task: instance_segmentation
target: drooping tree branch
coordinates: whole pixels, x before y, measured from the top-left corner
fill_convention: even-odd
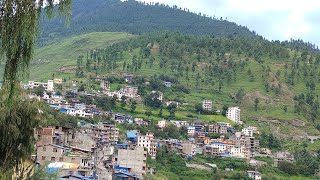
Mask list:
[[[58,6],[60,16],[65,14],[68,20],[71,13],[71,0],[60,0],[56,5],[54,0],[0,0],[0,54],[5,63],[5,68],[3,78],[3,86],[9,90],[9,99],[11,99],[14,94],[15,88],[14,84],[19,83],[29,66],[34,48],[34,43],[38,33],[40,19],[44,11],[50,18],[54,11],[54,7]]]
[[[34,128],[38,127],[41,119],[41,113],[39,113],[40,106],[38,100],[31,100],[20,96],[20,82],[25,73],[28,69],[31,61],[34,48],[34,43],[38,33],[40,19],[45,14],[51,17],[57,5],[60,15],[66,15],[68,20],[71,10],[71,0],[61,0],[54,5],[55,0],[0,0],[0,58],[5,62],[5,68],[3,78],[3,87],[0,93],[0,178],[2,180],[1,171],[10,172],[14,167],[18,167],[24,158],[29,158],[34,146],[35,141],[34,136]],[[10,179],[11,174],[7,175]]]

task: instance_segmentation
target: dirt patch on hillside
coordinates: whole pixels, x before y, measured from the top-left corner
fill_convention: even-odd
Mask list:
[[[256,98],[258,98],[259,102],[259,104],[263,106],[268,105],[275,105],[275,102],[272,96],[265,95],[263,94],[259,91],[255,91],[253,92],[249,92],[244,95],[242,102],[245,104],[249,105],[253,105]]]
[[[151,54],[154,55],[158,55],[160,52],[160,44],[156,43],[152,44],[153,43],[149,43],[148,46],[151,50]]]
[[[304,127],[305,126],[305,122],[301,120],[293,120],[289,123],[292,123],[290,124],[296,127]]]
[[[283,83],[278,80],[274,73],[270,73],[271,78],[268,83],[271,88],[280,88],[280,92],[279,99],[282,103],[288,104],[292,104],[294,103],[293,96],[294,98],[294,94],[291,92],[286,83]]]
[[[270,127],[271,133],[275,136],[281,139],[284,139],[289,140],[287,139],[298,141],[305,139],[308,135],[305,128],[306,124],[304,121],[298,119],[288,120],[276,118],[268,117],[260,117],[256,118],[252,117],[252,119],[254,119]]]
[[[64,66],[59,69],[60,74],[61,73],[65,73],[70,74],[75,73],[75,72],[77,68],[77,66],[73,66],[72,65],[68,66]]]

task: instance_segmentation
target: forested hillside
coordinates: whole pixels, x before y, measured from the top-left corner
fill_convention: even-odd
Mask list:
[[[140,95],[147,97],[150,90],[158,90],[163,92],[166,99],[188,104],[183,108],[196,114],[199,110],[199,104],[205,99],[213,100],[215,108],[223,112],[226,106],[234,105],[242,107],[242,118],[246,123],[256,125],[267,131],[271,131],[283,138],[294,137],[299,138],[314,134],[319,134],[319,105],[318,96],[320,89],[318,85],[320,81],[320,56],[316,50],[312,51],[305,50],[301,51],[290,49],[287,43],[270,42],[261,38],[239,37],[217,37],[185,35],[180,33],[158,33],[145,35],[112,45],[102,49],[93,49],[83,54],[83,58],[78,59],[78,65],[74,72],[79,78],[94,76],[121,77],[125,74],[131,73],[138,77],[132,84],[140,87]],[[170,81],[174,84],[173,88],[168,90],[161,85],[163,81]],[[122,81],[111,79],[117,85],[126,84]],[[151,85],[145,85],[147,81]]]
[[[133,0],[121,2],[120,0],[74,0],[73,2],[72,15],[69,28],[66,28],[64,22],[57,18],[49,21],[45,19],[42,26],[43,30],[40,40],[40,45],[57,38],[91,32],[127,32],[133,34],[142,34],[147,32],[162,31],[170,31],[187,33],[197,35],[203,35],[224,36],[237,34],[243,36],[251,36],[255,34],[251,32],[245,27],[243,27],[219,17],[213,17],[213,14],[207,15],[201,13],[197,14],[191,12],[187,9],[182,9],[176,6],[172,7],[157,3],[145,4],[141,2],[137,2]]]

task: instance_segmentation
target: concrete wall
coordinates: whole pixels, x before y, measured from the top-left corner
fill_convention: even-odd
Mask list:
[[[120,149],[118,150],[117,165],[124,167],[130,168],[130,172],[138,174],[142,177],[142,176],[146,174],[147,167],[146,163],[147,155],[147,151],[146,151],[141,147],[137,147],[133,150],[129,149]]]

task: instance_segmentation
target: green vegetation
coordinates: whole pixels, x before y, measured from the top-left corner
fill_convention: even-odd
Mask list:
[[[315,118],[319,116],[318,105],[316,94],[320,90],[316,83],[320,79],[314,75],[319,74],[319,55],[315,50],[311,51],[309,45],[304,48],[289,49],[295,44],[300,44],[295,41],[285,43],[271,42],[261,39],[241,37],[215,38],[211,37],[186,35],[178,33],[158,33],[156,34],[149,34],[111,45],[103,49],[92,49],[83,54],[84,58],[82,63],[87,65],[79,67],[84,72],[84,77],[102,76],[122,78],[124,74],[129,73],[134,74],[134,80],[130,85],[139,86],[139,93],[144,99],[144,103],[147,107],[140,108],[142,102],[138,102],[135,113],[143,117],[150,116],[155,118],[160,112],[160,117],[169,112],[169,118],[181,119],[195,119],[200,111],[200,119],[209,120],[215,116],[215,109],[221,110],[223,115],[226,106],[237,105],[242,109],[242,120],[250,122],[256,121],[272,126],[268,120],[275,119],[282,122],[286,122],[288,126],[282,128],[280,133],[290,134],[291,120],[297,119],[305,122],[303,129],[311,134],[319,134],[316,128],[319,123]],[[166,100],[175,101],[184,104],[174,109],[163,107],[161,113],[159,105],[149,93],[153,90],[163,92]],[[207,113],[199,110],[199,104],[205,99],[212,100],[214,105],[212,115],[203,115]],[[128,85],[123,81],[110,81],[118,87]],[[170,88],[165,88],[161,83],[165,81],[170,81],[174,85]]]
[[[43,47],[36,49],[34,59],[31,63],[30,74],[30,79],[39,80],[46,80],[55,77],[63,78],[71,76],[67,74],[73,73],[76,69],[76,64],[78,56],[85,55],[85,53],[88,49],[103,48],[114,43],[122,41],[134,37],[134,36],[129,34],[123,33],[96,32],[94,33],[86,34],[69,38],[53,44]]]
[[[208,15],[192,13],[189,9],[182,9],[176,6],[170,7],[166,5],[157,3],[146,3],[131,0],[122,2],[119,0],[79,0],[73,1],[72,10],[73,10],[69,28],[64,28],[64,22],[59,19],[52,21],[44,20],[42,27],[43,31],[39,41],[40,44],[44,44],[58,38],[92,32],[126,32],[134,34],[142,34],[150,32],[166,31],[181,32],[198,35],[228,36],[229,35],[254,36],[254,33],[250,32],[247,28],[228,21],[222,18],[213,16],[213,14]]]
[[[42,11],[52,16],[54,5],[53,0],[47,0],[47,8],[43,8],[43,1],[31,1],[1,0],[0,3],[0,60],[4,62],[3,84],[0,91],[0,113],[1,111],[0,124],[0,179],[24,179],[29,178],[33,168],[24,168],[24,159],[29,159],[33,150],[35,142],[34,129],[38,127],[42,118],[40,111],[40,104],[37,100],[25,98],[20,89],[20,82],[29,66],[32,59],[32,55],[34,48],[34,44],[38,31],[38,24],[40,20]],[[69,14],[71,2],[70,0],[57,2],[60,15]]]
[[[129,73],[135,76],[134,80],[130,85],[138,86],[142,100],[138,102],[133,113],[130,108],[131,103],[125,103],[122,107],[116,106],[111,109],[118,112],[131,114],[136,116],[158,120],[164,118],[193,120],[199,117],[204,120],[227,121],[224,117],[217,115],[215,110],[220,110],[222,115],[228,106],[239,106],[242,111],[242,118],[245,122],[259,127],[268,133],[270,127],[277,126],[269,120],[274,119],[285,125],[278,131],[273,132],[276,137],[281,133],[295,136],[300,134],[293,133],[291,120],[298,120],[306,123],[300,129],[310,134],[320,134],[316,128],[320,123],[315,119],[319,116],[317,96],[320,88],[316,85],[319,80],[318,76],[319,56],[316,50],[312,50],[312,46],[299,41],[283,42],[269,42],[262,39],[242,37],[215,38],[204,36],[195,36],[176,33],[164,33],[150,34],[138,37],[121,33],[92,33],[87,35],[83,35],[65,40],[61,43],[54,44],[49,47],[43,47],[38,52],[44,55],[36,55],[38,59],[49,59],[44,64],[42,60],[34,61],[30,77],[43,77],[40,79],[48,79],[53,77],[72,78],[81,72],[80,81],[87,81],[96,76],[105,76],[109,78],[112,92],[128,84],[124,82],[123,75]],[[150,93],[153,89],[164,93],[165,100],[176,101],[183,104],[170,111],[167,107],[156,102]],[[201,110],[200,105],[203,99],[213,100],[213,110],[211,115]],[[163,80],[173,82],[172,88],[165,88],[162,84]],[[54,47],[58,53],[49,50]],[[87,88],[91,86],[83,84]],[[80,62],[78,57],[82,57]]]

